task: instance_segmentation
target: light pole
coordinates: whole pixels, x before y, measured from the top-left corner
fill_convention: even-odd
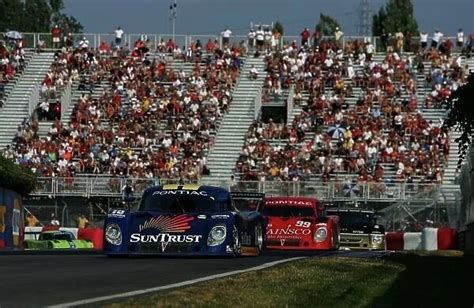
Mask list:
[[[172,37],[173,43],[175,43],[176,45],[175,38],[175,27],[177,15],[177,0],[174,0],[174,2],[170,4],[170,19],[172,23]]]

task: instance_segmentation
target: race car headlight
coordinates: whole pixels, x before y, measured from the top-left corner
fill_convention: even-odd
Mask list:
[[[215,225],[211,230],[208,237],[207,241],[207,245],[210,246],[216,246],[222,244],[226,238],[226,226],[224,225]]]
[[[122,234],[120,228],[117,224],[108,224],[105,231],[105,237],[107,242],[114,245],[120,245],[122,242]]]
[[[372,235],[371,238],[372,243],[375,244],[381,244],[383,241],[383,237],[384,239],[383,235]]]
[[[322,242],[326,240],[327,235],[327,231],[326,227],[319,227],[314,234],[314,240],[317,242]]]

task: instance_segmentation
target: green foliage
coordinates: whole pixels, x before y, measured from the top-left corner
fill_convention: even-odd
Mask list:
[[[281,22],[279,21],[277,21],[274,26],[273,28],[273,32],[275,33],[277,32],[281,34],[282,36],[284,33],[284,28]]]
[[[64,7],[63,0],[0,0],[0,32],[4,32],[8,30],[16,30],[22,32],[44,32],[49,33],[54,23],[60,25],[64,32],[82,32],[82,25],[73,17],[60,13]]]
[[[337,21],[328,15],[325,15],[321,13],[319,22],[315,25],[315,30],[320,32],[323,36],[333,36],[336,29],[339,25]]]
[[[372,31],[374,36],[378,36],[382,34],[382,29],[385,29],[385,33],[392,33],[401,32],[405,34],[405,35],[414,36],[418,35],[418,25],[414,15],[413,4],[412,6],[411,0],[389,0],[384,9],[382,6],[377,14],[373,15]]]
[[[449,129],[454,128],[462,133],[460,137],[455,140],[458,144],[459,149],[458,153],[459,155],[458,168],[460,168],[462,163],[466,157],[469,146],[473,140],[474,116],[474,110],[473,106],[474,100],[474,73],[471,73],[468,78],[468,82],[454,91],[444,103],[444,105],[447,109],[447,117],[443,123],[443,127]]]
[[[30,170],[16,164],[11,161],[0,155],[0,187],[10,189],[19,193],[23,195],[26,195],[32,191],[35,187],[36,181],[36,177]]]

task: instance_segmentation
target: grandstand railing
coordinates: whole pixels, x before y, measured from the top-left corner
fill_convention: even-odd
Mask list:
[[[202,34],[198,35],[194,34],[164,34],[147,34],[131,33],[123,35],[122,44],[131,46],[136,40],[141,39],[148,40],[156,49],[161,40],[166,42],[174,37],[174,40],[178,45],[186,48],[194,41],[200,40],[203,46],[204,46],[208,39],[214,40],[218,40],[220,46],[222,46],[222,36],[214,34]],[[78,43],[84,36],[89,42],[89,47],[98,48],[101,42],[106,42],[114,46],[115,36],[113,33],[73,33],[72,35],[75,43]],[[31,47],[36,48],[39,42],[45,43],[47,49],[52,47],[52,38],[51,33],[21,33],[27,48]],[[377,51],[377,46],[381,46],[381,38],[377,36],[343,36],[341,40],[342,47],[349,41],[358,40],[371,41]],[[290,36],[286,35],[281,37],[279,47],[285,44],[289,44],[294,41],[300,43],[301,36]],[[247,35],[232,35],[230,38],[230,44],[238,44],[242,41],[247,41]],[[412,37],[410,42],[415,43],[419,42],[419,37]],[[442,38],[456,41],[456,37],[452,36]],[[332,36],[323,37],[324,40],[335,38]],[[0,32],[0,36],[4,38],[4,33]]]
[[[34,86],[30,94],[28,104],[29,115],[32,115],[39,101],[40,97],[40,92],[39,85],[35,86]]]
[[[69,80],[66,85],[62,93],[61,98],[61,119],[64,117],[71,103],[72,97],[72,80]]]
[[[293,111],[294,103],[294,96],[295,88],[294,84],[291,84],[290,90],[287,99],[287,123],[288,125],[292,123],[290,123]]]
[[[254,100],[254,120],[258,120],[261,111],[262,105],[262,89],[263,88],[259,87],[257,93],[257,94]]]
[[[287,182],[277,181],[222,181],[221,186],[233,191],[259,192],[269,195],[304,196],[310,196],[329,201],[374,201],[397,202],[405,200],[415,201],[437,198],[441,185],[435,184],[401,183],[358,183],[330,182],[326,183],[307,181],[291,181]],[[133,186],[135,196],[140,196],[146,188],[156,185],[165,184],[177,184],[187,182],[177,179],[138,178],[103,175],[80,175],[73,177],[66,178],[60,177],[38,177],[36,188],[30,195],[35,196],[46,196],[50,197],[63,196],[104,197],[121,197],[123,188],[127,185]],[[206,184],[199,181],[189,181],[201,184]]]

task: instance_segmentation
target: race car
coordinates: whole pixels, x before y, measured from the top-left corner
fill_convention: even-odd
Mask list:
[[[73,233],[69,231],[61,230],[56,230],[52,231],[45,231],[39,234],[38,240],[24,240],[24,248],[27,249],[93,249],[94,247],[93,242],[86,240],[80,240],[76,239]]]
[[[313,198],[293,197],[269,197],[264,200],[263,205],[258,209],[268,221],[266,232],[266,236],[265,247],[269,249],[288,250],[330,250],[339,248],[339,222],[337,216],[327,216],[325,212],[325,207],[318,200]]]
[[[107,255],[112,256],[149,254],[166,255],[230,256],[258,256],[263,248],[264,231],[266,226],[263,217],[256,211],[240,211],[235,208],[231,194],[225,189],[217,187],[192,185],[187,185],[168,185],[151,187],[144,191],[137,211],[132,211],[125,209],[113,209],[108,213],[104,227],[104,249]]]
[[[352,249],[371,250],[386,250],[385,235],[385,230],[383,226],[377,223],[375,212],[370,210],[354,209],[327,209],[328,214],[339,216],[341,227],[341,247]]]

